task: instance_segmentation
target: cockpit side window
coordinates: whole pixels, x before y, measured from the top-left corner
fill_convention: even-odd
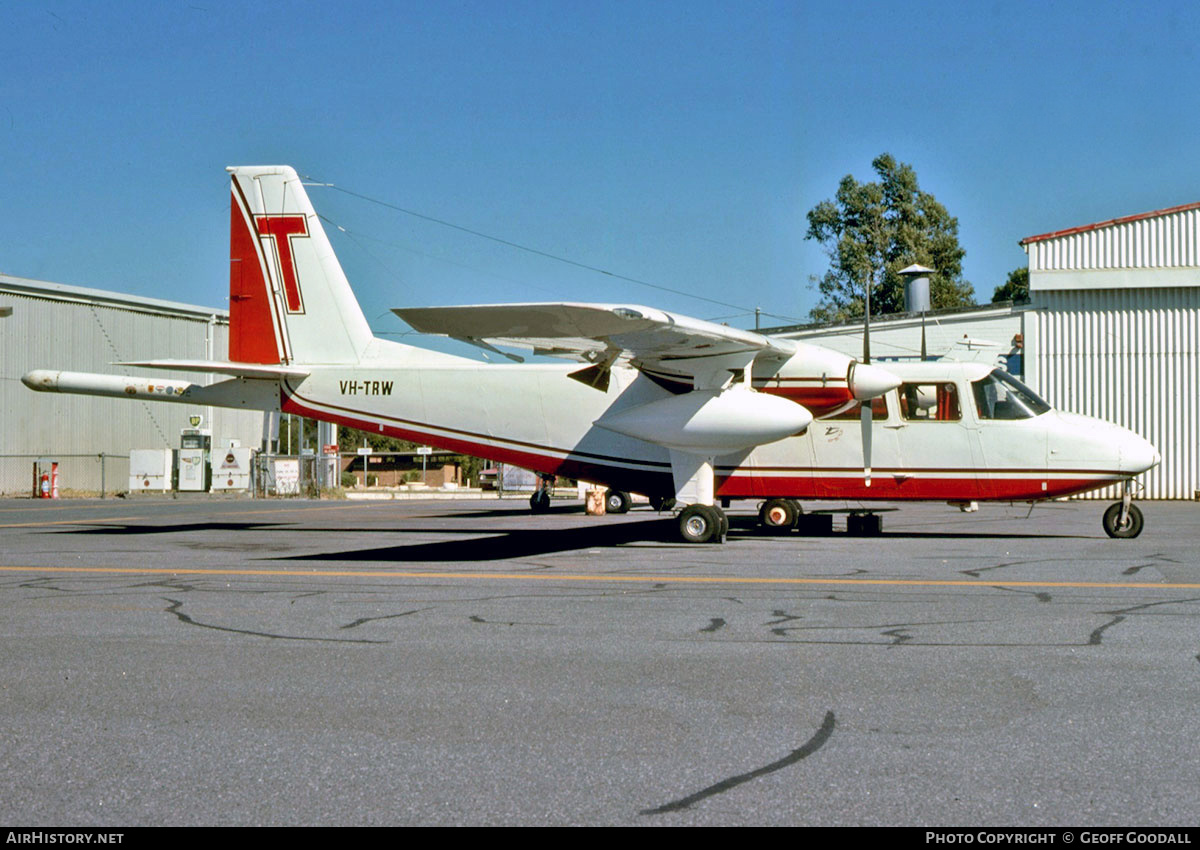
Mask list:
[[[957,388],[953,382],[919,384],[915,383],[902,384],[899,390],[901,417],[908,421],[938,421],[942,422],[957,421],[961,420],[961,410]]]
[[[1052,407],[1031,390],[1009,374],[997,368],[982,379],[972,383],[972,390],[978,415],[981,420],[1016,420],[1032,418],[1048,411]]]

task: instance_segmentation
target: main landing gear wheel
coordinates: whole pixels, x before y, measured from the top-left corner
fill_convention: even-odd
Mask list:
[[[1107,509],[1103,516],[1103,528],[1110,538],[1135,538],[1142,532],[1144,525],[1144,520],[1141,510],[1135,505],[1129,505],[1128,511],[1125,521],[1121,523],[1122,502],[1116,502]]]
[[[551,504],[549,491],[538,489],[530,496],[530,507],[532,512],[536,514],[549,512]]]
[[[629,512],[631,505],[631,499],[628,493],[611,489],[608,489],[605,495],[605,505],[606,513],[613,514],[623,514]]]
[[[723,511],[713,506],[694,504],[685,508],[679,515],[679,530],[684,541],[690,543],[722,543],[728,531],[728,520]]]
[[[790,499],[771,499],[763,503],[759,513],[759,522],[769,532],[778,534],[785,533],[794,527],[801,511],[798,503]]]

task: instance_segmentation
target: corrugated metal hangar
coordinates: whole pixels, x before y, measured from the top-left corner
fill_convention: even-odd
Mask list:
[[[227,311],[0,275],[0,435],[0,494],[29,494],[34,486],[34,464],[41,458],[58,461],[59,486],[66,490],[118,492],[128,490],[129,454],[134,449],[176,449],[192,414],[204,416],[203,427],[212,431],[212,447],[228,446],[230,440],[255,449],[262,441],[263,413],[140,402],[90,396],[30,392],[19,379],[32,369],[56,369],[196,380],[196,376],[116,367],[113,362],[162,358],[224,359],[227,351],[228,319]]]
[[[1004,304],[927,314],[926,321],[928,354],[966,360],[986,360],[1004,365],[1058,409],[1099,417],[1132,430],[1152,442],[1162,454],[1162,463],[1143,477],[1145,498],[1193,499],[1200,487],[1197,457],[1200,361],[1200,202],[1029,237],[1019,242],[1029,255],[1030,301],[1019,305]],[[920,355],[922,319],[918,313],[872,319],[871,344],[873,356],[881,360]],[[848,354],[862,353],[862,323],[767,329],[832,347]],[[1085,498],[1116,498],[1117,488],[1089,493]]]
[[[1026,346],[1033,354],[1027,368],[1028,383],[1057,407],[1106,419],[1141,434],[1159,449],[1163,462],[1144,476],[1147,498],[1194,498],[1200,486],[1197,462],[1197,390],[1200,323],[1200,205],[1196,203],[1031,237],[1020,242],[1029,256],[1031,310],[1026,326]]]

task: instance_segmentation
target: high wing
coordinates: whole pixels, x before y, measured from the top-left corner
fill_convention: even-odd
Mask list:
[[[610,365],[624,353],[637,368],[652,375],[687,380],[697,387],[721,386],[736,370],[748,368],[759,356],[782,361],[796,353],[796,343],[639,305],[568,303],[526,303],[516,304],[394,309],[394,313],[419,332],[443,335],[488,347],[499,344],[533,349],[535,353],[571,357],[597,365],[576,374],[582,381],[599,385]]]

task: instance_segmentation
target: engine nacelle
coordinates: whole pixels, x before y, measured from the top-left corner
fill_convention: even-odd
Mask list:
[[[596,426],[671,449],[700,454],[725,454],[772,442],[801,432],[812,422],[813,416],[805,407],[785,399],[739,388],[721,390],[699,390],[651,402],[605,416],[594,422]]]

